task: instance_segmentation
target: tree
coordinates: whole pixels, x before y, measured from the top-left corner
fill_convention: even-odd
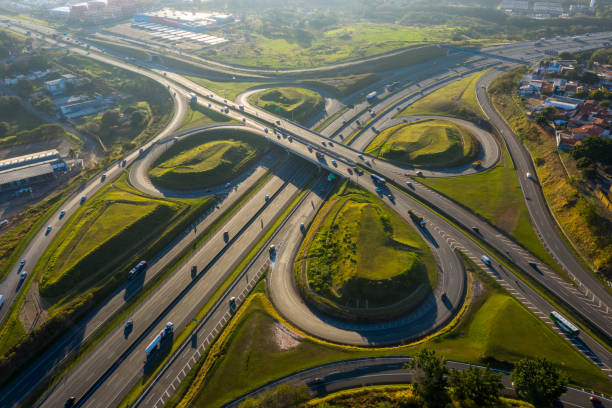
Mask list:
[[[118,111],[114,110],[110,110],[105,112],[102,116],[101,121],[101,127],[105,129],[108,129],[118,124],[120,116]]]
[[[408,366],[412,369],[416,369],[418,379],[414,387],[416,395],[422,399],[426,407],[444,407],[450,400],[446,387],[448,383],[447,376],[449,372],[444,363],[444,361],[441,357],[437,356],[435,351],[426,349],[422,349],[410,362]]]
[[[519,361],[512,372],[511,377],[516,391],[518,395],[539,407],[551,406],[553,402],[561,396],[566,391],[567,377],[547,360],[543,358],[533,359],[526,358]]]
[[[141,111],[140,110],[136,110],[131,114],[130,119],[130,123],[131,127],[135,129],[141,127],[146,119],[146,115]]]
[[[3,138],[7,136],[9,131],[10,131],[10,125],[6,122],[0,122],[0,138]]]
[[[23,78],[18,81],[18,82],[15,86],[16,91],[20,96],[25,97],[29,97],[33,92],[33,88],[32,83],[28,80]]]
[[[47,113],[53,113],[54,109],[54,105],[52,101],[49,97],[43,97],[45,98],[41,98],[34,102],[33,106],[38,110]]]
[[[475,367],[470,367],[465,371],[453,370],[450,380],[452,391],[456,399],[461,401],[472,400],[478,406],[497,406],[499,402],[500,393],[503,388],[501,381],[501,374],[493,371],[488,368],[484,369],[480,369]]]

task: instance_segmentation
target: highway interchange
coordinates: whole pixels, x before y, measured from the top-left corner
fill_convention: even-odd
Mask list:
[[[445,291],[454,307],[462,304],[465,278],[453,249],[460,249],[498,280],[511,293],[550,326],[561,334],[547,317],[554,306],[528,286],[520,283],[508,268],[496,263],[490,269],[480,261],[480,256],[486,252],[479,240],[505,255],[526,273],[553,292],[604,333],[611,337],[610,295],[568,250],[553,228],[554,239],[548,248],[563,267],[574,274],[586,291],[580,292],[498,231],[475,216],[417,182],[413,171],[370,159],[371,168],[405,190],[393,189],[394,203],[388,201],[404,218],[410,208],[426,217],[428,224],[425,240],[435,249],[444,283],[423,307],[436,319],[423,320],[418,332],[397,330],[398,338],[376,337],[375,326],[365,335],[357,334],[356,328],[315,315],[297,298],[290,278],[293,255],[299,242],[297,225],[301,222],[308,224],[327,194],[328,184],[307,161],[355,181],[373,191],[374,187],[366,175],[359,178],[346,171],[357,164],[369,168],[359,156],[374,134],[370,129],[373,124],[380,130],[393,124],[391,112],[407,105],[451,80],[463,77],[467,69],[441,70],[437,77],[414,83],[386,98],[373,108],[381,114],[353,139],[351,148],[341,144],[339,135],[351,126],[357,118],[369,115],[363,102],[357,103],[317,133],[250,106],[243,99],[244,112],[212,92],[170,72],[142,68],[78,47],[69,47],[72,51],[145,75],[164,85],[175,96],[176,108],[172,122],[155,139],[126,157],[128,166],[135,162],[129,174],[134,187],[146,189],[147,181],[141,177],[161,145],[157,142],[173,137],[185,113],[187,92],[197,92],[200,103],[220,111],[229,105],[228,115],[295,155],[302,157],[305,161],[285,160],[246,203],[146,299],[134,311],[135,329],[127,337],[119,326],[77,364],[42,401],[43,406],[61,406],[68,396],[76,394],[79,406],[116,406],[143,374],[143,355],[141,350],[167,320],[174,321],[178,334],[236,268],[237,262],[257,243],[276,217],[295,200],[301,190],[314,186],[297,205],[286,223],[277,232],[278,259],[271,263],[266,250],[262,250],[240,279],[251,274],[251,279],[236,280],[210,313],[195,339],[187,339],[195,346],[186,347],[163,368],[162,374],[147,391],[146,407],[163,401],[178,376],[176,367],[185,372],[182,359],[192,360],[192,354],[204,349],[230,316],[225,299],[235,293],[239,303],[266,264],[270,269],[269,279],[272,299],[279,312],[290,321],[317,336],[342,343],[357,344],[391,343],[413,338],[439,327],[454,314],[440,303],[439,291]],[[505,140],[513,156],[525,194],[535,198],[542,195],[536,184],[522,177],[532,166],[529,156],[518,162],[512,147],[513,134],[487,108],[482,82],[478,88],[481,105]],[[594,339],[583,333],[576,345],[610,374],[612,359],[609,352]],[[527,201],[533,219],[544,220],[537,227],[545,244],[549,242],[550,214],[542,198]],[[503,53],[505,57],[535,61],[542,58],[533,44],[489,50]],[[51,240],[41,231],[26,250],[28,263],[34,264]],[[102,184],[97,177],[64,205],[68,215],[76,208],[82,195],[91,196]],[[232,185],[229,195],[237,198],[260,174],[256,169],[252,175]],[[494,58],[481,58],[472,63],[474,72],[499,65]],[[122,172],[121,166],[115,164],[105,171],[107,184]],[[59,221],[57,214],[52,217],[53,233],[57,232],[68,217]],[[8,405],[15,403],[15,392],[0,395]],[[322,151],[328,159],[323,163],[317,161],[312,150]],[[210,224],[221,211],[215,210],[201,221]],[[466,237],[472,226],[479,227],[480,237]],[[273,124],[281,120],[283,137],[273,131]],[[544,274],[535,273],[527,262],[537,262]],[[595,46],[609,34],[587,38]],[[226,244],[221,236],[222,231],[231,231],[231,242]],[[189,272],[192,265],[198,265],[198,274],[194,279]],[[162,269],[163,263],[149,271],[145,279]],[[552,42],[550,46],[563,47],[564,41]],[[453,224],[441,217],[440,213],[451,216]],[[329,163],[330,157],[339,162],[337,167]],[[32,384],[25,382],[21,384],[25,389]],[[271,201],[264,200],[263,195],[270,195]],[[482,78],[491,79],[495,74],[489,74]],[[437,211],[424,206],[426,202]],[[408,180],[413,188],[405,187]],[[330,146],[322,147],[323,140]]]

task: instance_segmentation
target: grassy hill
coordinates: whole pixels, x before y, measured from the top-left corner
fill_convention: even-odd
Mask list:
[[[439,120],[431,120],[402,124],[386,129],[379,134],[366,149],[366,153],[382,159],[405,165],[427,168],[444,168],[453,167],[472,162],[477,157],[479,150],[479,144],[471,134],[466,129],[451,122]]]
[[[204,132],[184,139],[176,143],[160,156],[149,171],[149,175],[154,183],[167,188],[182,190],[200,189],[220,185],[235,177],[260,156],[265,149],[265,140],[246,131],[230,129],[220,129],[213,132]]]
[[[70,225],[62,229],[50,246],[44,257],[46,261],[40,285],[40,291],[43,296],[53,298],[64,296],[78,288],[82,288],[104,280],[122,260],[124,261],[140,248],[158,236],[182,209],[181,205],[168,201],[145,198],[133,193],[111,188],[106,193],[89,203],[69,221]]]
[[[376,196],[352,185],[345,185],[322,210],[315,223],[315,230],[306,242],[307,273],[308,283],[312,291],[336,304],[357,308],[390,306],[407,300],[413,304],[419,300],[435,286],[437,270],[433,256],[424,241],[397,214],[385,207]]]
[[[451,83],[435,91],[414,103],[395,116],[424,115],[443,115],[461,118],[478,122],[485,119],[481,109],[476,98],[475,87],[478,80],[486,71],[473,74],[462,79]]]
[[[249,96],[249,103],[298,123],[306,123],[323,109],[325,103],[323,97],[315,91],[301,88],[289,87],[283,87],[266,90]]]

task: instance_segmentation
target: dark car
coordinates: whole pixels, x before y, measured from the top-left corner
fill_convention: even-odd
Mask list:
[[[76,400],[74,396],[70,396],[66,401],[64,406],[65,408],[69,408],[74,406]]]

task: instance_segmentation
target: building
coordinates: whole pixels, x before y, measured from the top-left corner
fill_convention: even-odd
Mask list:
[[[57,150],[53,149],[32,154],[20,156],[0,161],[0,192],[5,192],[18,190],[55,178],[59,172],[67,171],[67,166]]]
[[[501,6],[501,10],[507,13],[512,14],[527,14],[529,11],[529,5],[528,1],[520,0],[503,0]]]
[[[65,74],[58,79],[45,82],[45,88],[54,96],[64,93],[66,89],[66,84],[74,84],[76,77],[71,74]]]
[[[535,2],[533,5],[533,15],[536,17],[557,17],[563,14],[563,9],[560,3],[552,2]]]
[[[147,23],[193,31],[202,31],[210,28],[232,23],[235,21],[234,17],[228,14],[178,11],[170,9],[162,9],[162,10],[145,13],[134,14],[134,23]]]
[[[93,99],[78,102],[61,106],[60,107],[60,111],[62,115],[68,118],[74,118],[89,115],[107,110],[113,106],[114,98],[110,97],[104,98],[100,95],[96,95]]]

